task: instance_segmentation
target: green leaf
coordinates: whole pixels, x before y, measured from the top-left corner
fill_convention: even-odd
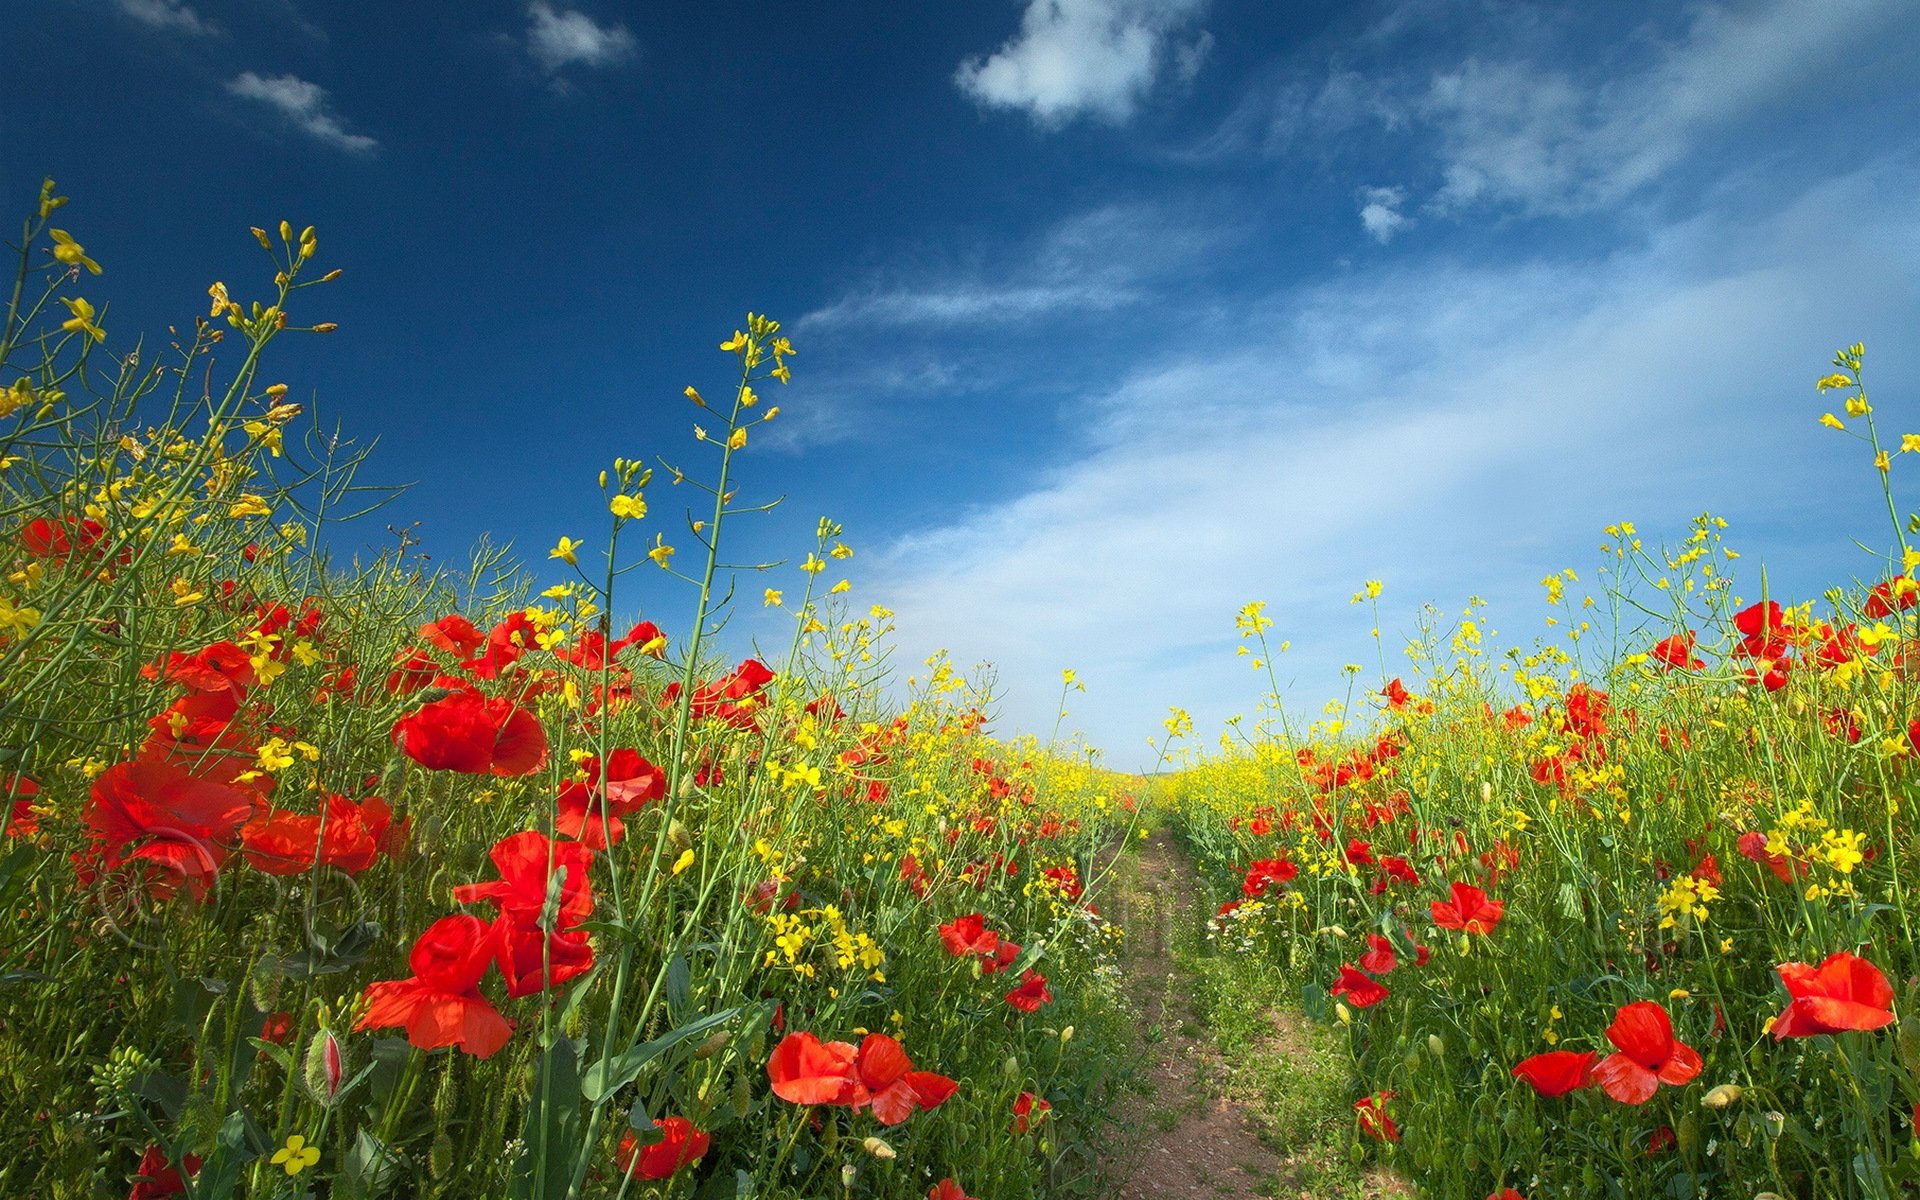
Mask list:
[[[696,1020],[608,1060],[596,1061],[587,1071],[580,1087],[580,1094],[590,1102],[596,1102],[636,1079],[643,1068],[655,1058],[687,1038],[704,1033],[730,1021],[743,1010],[740,1005]]]
[[[583,1130],[578,1059],[575,1043],[562,1037],[543,1054],[528,1105],[521,1138],[525,1147],[516,1164],[509,1195],[515,1200],[565,1200],[570,1187],[573,1166],[578,1157]]]
[[[373,1200],[386,1194],[399,1178],[404,1162],[399,1154],[382,1143],[365,1129],[359,1129],[339,1173],[335,1176],[332,1196],[339,1200]]]
[[[684,1013],[691,1001],[692,982],[690,965],[684,954],[677,951],[667,965],[664,994],[670,1016],[677,1018]]]

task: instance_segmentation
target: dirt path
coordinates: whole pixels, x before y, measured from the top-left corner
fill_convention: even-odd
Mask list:
[[[1136,872],[1126,898],[1129,941],[1126,970],[1142,1019],[1145,1092],[1123,1112],[1123,1121],[1138,1139],[1121,1170],[1117,1200],[1175,1200],[1202,1197],[1225,1200],[1279,1195],[1274,1186],[1284,1167],[1281,1158],[1257,1138],[1250,1118],[1224,1095],[1225,1068],[1204,1029],[1186,981],[1180,977],[1173,953],[1176,930],[1196,930],[1204,920],[1186,857],[1162,830],[1136,848]]]

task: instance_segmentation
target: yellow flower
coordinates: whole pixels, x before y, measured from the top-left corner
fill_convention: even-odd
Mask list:
[[[320,1152],[317,1147],[309,1145],[303,1135],[291,1134],[284,1146],[272,1155],[271,1164],[282,1166],[288,1176],[296,1176],[319,1161]]]
[[[744,448],[748,441],[748,433],[746,428],[742,426],[735,429],[730,436],[727,445],[729,450],[737,451]]]
[[[687,849],[679,855],[672,867],[672,874],[676,876],[682,873],[694,865],[696,858],[695,850]]]
[[[49,233],[55,244],[52,253],[57,260],[69,266],[83,266],[95,275],[100,275],[102,270],[97,262],[85,254],[83,247],[72,239],[64,230],[50,228]]]
[[[1828,427],[1839,430],[1844,430],[1846,425],[1836,416],[1829,411],[1821,416],[1819,423]]]
[[[579,541],[563,536],[558,541],[556,545],[549,553],[549,558],[558,559],[570,565],[578,565],[577,550],[583,544]]]
[[[72,315],[70,319],[62,323],[61,327],[64,331],[82,333],[96,342],[105,339],[105,331],[94,322],[95,310],[89,302],[79,297],[69,298],[61,297],[61,303],[66,306]]]
[[[1920,452],[1920,434],[1903,434],[1901,438],[1900,453],[1912,452]]]
[[[636,519],[644,517],[647,511],[646,501],[641,496],[615,495],[609,502],[609,509],[614,516],[625,519]]]
[[[769,588],[765,590],[763,604],[767,607],[777,607],[783,605],[783,594],[780,590]]]
[[[1835,373],[1824,377],[1817,382],[1816,386],[1818,390],[1822,391],[1853,386],[1853,381],[1848,375]]]
[[[41,619],[41,611],[31,607],[17,607],[6,597],[0,595],[0,634],[11,632],[15,636],[23,635],[30,631]]]
[[[663,535],[656,535],[656,546],[648,551],[648,557],[663,569],[667,569],[675,552],[673,547],[664,543]]]

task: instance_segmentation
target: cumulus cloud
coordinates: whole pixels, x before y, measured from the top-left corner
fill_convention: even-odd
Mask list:
[[[1045,733],[1053,724],[1059,669],[1074,666],[1091,688],[1071,719],[1128,768],[1148,765],[1137,749],[1175,702],[1207,724],[1248,709],[1264,687],[1233,654],[1232,614],[1249,599],[1264,598],[1295,649],[1277,665],[1297,714],[1344,690],[1343,662],[1364,661],[1373,676],[1372,614],[1345,602],[1364,578],[1386,578],[1387,673],[1405,669],[1396,635],[1414,633],[1424,600],[1438,601],[1442,626],[1472,594],[1493,600],[1498,629],[1537,611],[1538,578],[1567,565],[1589,568],[1602,525],[1635,518],[1651,538],[1709,507],[1732,515],[1746,582],[1815,496],[1829,496],[1862,470],[1841,444],[1798,439],[1817,415],[1807,382],[1837,345],[1861,336],[1873,347],[1919,318],[1920,222],[1898,202],[1917,181],[1911,166],[1862,171],[1774,212],[1715,214],[1654,231],[1634,253],[1480,266],[1413,263],[1276,293],[1243,314],[1242,326],[1266,331],[1257,346],[1198,325],[1172,330],[1121,383],[1070,399],[1089,432],[1079,454],[1024,491],[892,544],[870,558],[867,588],[897,613],[905,662],[945,644],[990,659],[1007,689],[1002,729]],[[1849,570],[1873,571],[1846,538],[1878,536],[1863,517],[1822,524],[1825,560],[1809,595]],[[1792,572],[1775,563],[1774,587],[1788,591]]]
[[[1212,44],[1206,32],[1184,41],[1184,31],[1203,11],[1206,0],[1030,0],[1018,33],[993,54],[965,60],[956,71],[955,82],[979,103],[991,107],[1026,110],[1042,126],[1058,126],[1082,115],[1123,124],[1169,66],[1179,78],[1191,80]]]
[[[1414,222],[1399,211],[1406,201],[1406,189],[1398,187],[1366,187],[1361,189],[1359,217],[1365,230],[1380,244],[1385,245]]]
[[[542,0],[534,0],[528,7],[529,26],[526,49],[536,65],[551,75],[573,65],[595,68],[604,68],[619,64],[632,56],[636,47],[635,39],[625,27],[617,24],[600,25],[581,12],[555,8]]]
[[[183,0],[119,0],[119,7],[123,13],[153,28],[197,36],[207,36],[217,32],[217,28]]]
[[[375,138],[349,131],[330,105],[327,91],[318,85],[290,74],[266,78],[248,70],[226,85],[232,94],[263,103],[277,110],[297,129],[323,143],[353,154],[372,154],[379,146]]]

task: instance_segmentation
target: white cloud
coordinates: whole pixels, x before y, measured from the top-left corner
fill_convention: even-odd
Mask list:
[[[1406,200],[1406,190],[1399,187],[1366,187],[1361,189],[1359,217],[1365,230],[1380,244],[1385,245],[1414,222],[1399,211]]]
[[[1170,63],[1179,78],[1191,80],[1212,43],[1204,32],[1190,42],[1175,42],[1181,31],[1204,10],[1206,0],[1030,0],[1018,34],[992,55],[965,60],[956,71],[956,84],[986,106],[1027,110],[1040,125],[1057,126],[1083,115],[1123,124]]]
[[[248,70],[228,83],[228,90],[233,94],[264,103],[280,111],[296,128],[327,145],[355,154],[370,154],[378,148],[378,142],[373,137],[349,132],[338,115],[331,108],[326,91],[318,85],[290,74],[274,77],[264,77]]]
[[[1489,204],[1514,206],[1526,213],[1577,214],[1612,205],[1665,174],[1730,125],[1755,117],[1820,78],[1839,78],[1863,45],[1913,19],[1909,0],[1767,0],[1756,4],[1702,4],[1695,8],[1683,35],[1670,44],[1656,44],[1638,63],[1604,78],[1581,77],[1531,59],[1472,58],[1434,75],[1413,110],[1438,132],[1444,184],[1433,200],[1442,211]]]
[[[533,0],[528,7],[529,24],[527,50],[535,63],[551,75],[571,65],[599,68],[613,66],[631,57],[637,47],[632,34],[622,25],[600,25],[581,12],[554,8],[543,0]]]
[[[977,266],[937,268],[906,284],[874,279],[801,318],[795,325],[805,330],[863,326],[984,326],[1026,321],[1051,314],[1108,312],[1137,302],[1149,294],[1154,279],[1189,264],[1233,234],[1226,220],[1194,220],[1156,206],[1114,204],[1063,220],[1009,257],[1017,265],[996,269]]]
[[[210,35],[217,32],[216,26],[201,17],[185,0],[119,0],[119,7],[123,13],[151,27],[198,36]]]
[[[1071,400],[1093,434],[1079,455],[1032,488],[877,552],[863,588],[899,614],[903,662],[943,645],[991,660],[1010,693],[1001,711],[1006,732],[1051,729],[1061,667],[1076,667],[1091,689],[1070,720],[1131,768],[1169,703],[1189,707],[1204,725],[1250,708],[1263,686],[1233,655],[1232,613],[1258,597],[1296,648],[1278,666],[1297,714],[1342,690],[1341,662],[1362,661],[1376,675],[1370,614],[1345,602],[1364,578],[1386,578],[1387,673],[1405,670],[1398,648],[1429,598],[1453,611],[1473,593],[1495,600],[1495,624],[1537,629],[1538,578],[1563,566],[1591,567],[1601,526],[1624,517],[1683,535],[1685,519],[1709,507],[1730,514],[1750,586],[1765,552],[1816,525],[1826,562],[1874,570],[1846,539],[1885,540],[1869,513],[1873,484],[1841,439],[1818,440],[1811,383],[1834,346],[1862,336],[1871,350],[1920,318],[1920,222],[1898,202],[1920,179],[1909,165],[1841,179],[1776,214],[1730,212],[1651,232],[1642,249],[1612,257],[1503,266],[1412,265],[1285,291],[1244,313],[1241,327],[1263,331],[1257,345],[1198,324],[1180,331],[1121,386]],[[1879,369],[1895,378],[1920,364],[1894,347]],[[1862,505],[1806,512],[1857,483]]]

